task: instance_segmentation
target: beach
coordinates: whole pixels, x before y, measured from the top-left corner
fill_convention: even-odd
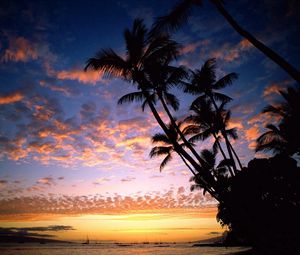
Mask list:
[[[241,247],[193,247],[193,245],[189,243],[167,243],[157,244],[153,243],[145,244],[127,244],[103,243],[86,245],[77,243],[68,243],[64,244],[1,244],[0,249],[2,255],[11,255],[15,254],[22,255],[65,255],[69,254],[76,255],[132,255],[136,254],[143,255],[148,255],[152,254],[159,255],[226,255],[238,253],[247,250],[247,248]]]

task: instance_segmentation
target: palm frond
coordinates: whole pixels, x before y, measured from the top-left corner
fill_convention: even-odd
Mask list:
[[[147,106],[149,101],[151,101],[155,106],[157,99],[157,95],[154,93],[150,95],[149,94],[148,98],[146,98],[142,104],[142,110],[144,113],[146,106]]]
[[[271,105],[266,106],[263,110],[262,113],[272,113],[276,115],[283,116],[285,115],[285,113],[282,108],[282,107],[275,106]]]
[[[179,104],[180,106],[179,100],[176,96],[167,92],[163,92],[165,93],[163,94],[166,100],[166,103],[170,105],[171,105],[171,106],[176,112],[179,108]]]
[[[216,154],[212,151],[207,149],[203,149],[205,150],[202,150],[200,154],[201,154],[201,157],[205,162],[208,166],[209,168],[213,168],[215,166],[216,160]]]
[[[194,76],[193,83],[198,84],[198,86],[209,87],[207,86],[212,87],[216,80],[216,60],[215,58],[211,58],[206,61],[201,68],[201,69],[196,72],[196,76]]]
[[[134,66],[136,66],[141,58],[142,57],[145,45],[145,37],[147,33],[147,30],[144,24],[142,19],[135,19],[133,23],[133,25],[132,30],[126,29],[124,32],[125,44],[126,42],[127,55],[128,61]]]
[[[221,89],[222,89],[228,86],[232,85],[233,81],[237,79],[238,78],[238,74],[236,73],[230,73],[226,75],[218,80],[214,85],[214,89],[218,90]]]
[[[168,154],[164,159],[160,165],[160,173],[162,170],[167,164],[169,162],[172,160],[172,155],[170,154]]]
[[[195,3],[199,5],[202,1],[184,0],[180,0],[175,6],[168,15],[167,15],[157,18],[153,25],[151,30],[151,34],[158,34],[164,32],[171,32],[178,29],[181,25],[183,23],[187,20],[191,11],[192,7]]]
[[[226,103],[230,102],[232,99],[232,98],[224,94],[216,92],[213,92],[212,95],[215,100],[218,101]]]
[[[182,131],[183,134],[186,135],[190,135],[192,134],[199,133],[201,130],[199,126],[200,125],[191,125],[193,124],[186,126]]]
[[[230,129],[226,130],[226,132],[227,136],[233,139],[233,140],[237,140],[238,138],[237,129],[235,128]]]
[[[144,64],[145,69],[149,68],[150,69],[156,64],[165,65],[176,59],[179,54],[180,45],[175,41],[170,39],[171,38],[166,38],[162,45],[156,45],[156,48],[152,49],[149,47],[146,52],[142,60]]]
[[[168,66],[168,71],[167,69],[168,74],[168,78],[167,78],[165,83],[167,84],[168,88],[173,87],[175,86],[179,88],[183,88],[185,83],[184,82],[183,80],[188,78],[188,74],[185,67],[183,66],[176,67],[170,66]]]
[[[189,139],[188,141],[192,143],[195,143],[199,141],[203,141],[207,139],[211,136],[212,133],[210,129],[206,129],[208,130],[205,130],[202,132],[195,135],[190,138]]]
[[[159,156],[163,155],[170,154],[170,153],[172,150],[172,146],[156,146],[152,148],[149,154],[150,158]]]
[[[91,69],[93,70],[100,71],[104,73],[105,77],[119,77],[121,76],[126,78],[130,73],[130,69],[126,61],[115,52],[111,49],[104,49],[100,51],[99,51],[94,58],[91,58],[87,60],[86,65],[84,69],[86,71]]]
[[[130,103],[135,101],[138,102],[143,102],[141,101],[145,100],[145,96],[143,92],[131,92],[133,93],[129,93],[123,96],[118,100],[118,104],[120,105],[124,103]]]
[[[233,161],[230,159],[224,159],[220,161],[217,167],[218,168],[229,167],[233,166]]]
[[[152,136],[152,143],[164,142],[164,143],[168,144],[172,144],[172,143],[166,135],[162,133],[158,133]]]

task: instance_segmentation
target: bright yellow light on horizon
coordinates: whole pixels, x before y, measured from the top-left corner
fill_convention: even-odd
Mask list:
[[[47,232],[47,234],[53,234],[57,235],[57,239],[66,240],[84,240],[88,235],[90,240],[99,241],[132,242],[170,242],[191,241],[211,238],[215,236],[211,233],[224,232],[215,219],[216,212],[216,208],[204,208],[202,209],[182,209],[158,211],[158,210],[149,212],[143,211],[135,213],[121,214],[105,214],[97,215],[93,214],[77,216],[67,216],[53,219],[37,221],[1,222],[1,227],[30,227],[56,225],[65,225],[72,226],[77,230],[57,232]]]

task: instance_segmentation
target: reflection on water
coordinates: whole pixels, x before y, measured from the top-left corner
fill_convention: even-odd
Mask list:
[[[121,244],[94,244],[90,245],[74,244],[14,244],[0,245],[1,255],[71,255],[141,255],[213,255],[217,255],[230,254],[238,251],[245,250],[245,248],[233,247],[228,248],[222,247],[193,247],[192,244],[180,243],[182,244]]]

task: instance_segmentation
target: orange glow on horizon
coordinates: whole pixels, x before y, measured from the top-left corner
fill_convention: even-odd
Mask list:
[[[64,215],[35,215],[24,217],[25,215],[17,220],[17,217],[9,218],[5,220],[2,218],[1,223],[2,227],[31,227],[57,225],[65,225],[74,227],[76,230],[57,232],[47,232],[47,234],[56,235],[55,239],[79,241],[84,240],[88,234],[90,240],[99,241],[132,242],[172,242],[191,241],[204,239],[208,239],[217,235],[221,235],[223,231],[215,218],[216,208],[203,208],[201,209],[178,209],[147,211],[128,212],[127,214],[103,214],[99,215],[95,214],[79,215],[68,216]]]

